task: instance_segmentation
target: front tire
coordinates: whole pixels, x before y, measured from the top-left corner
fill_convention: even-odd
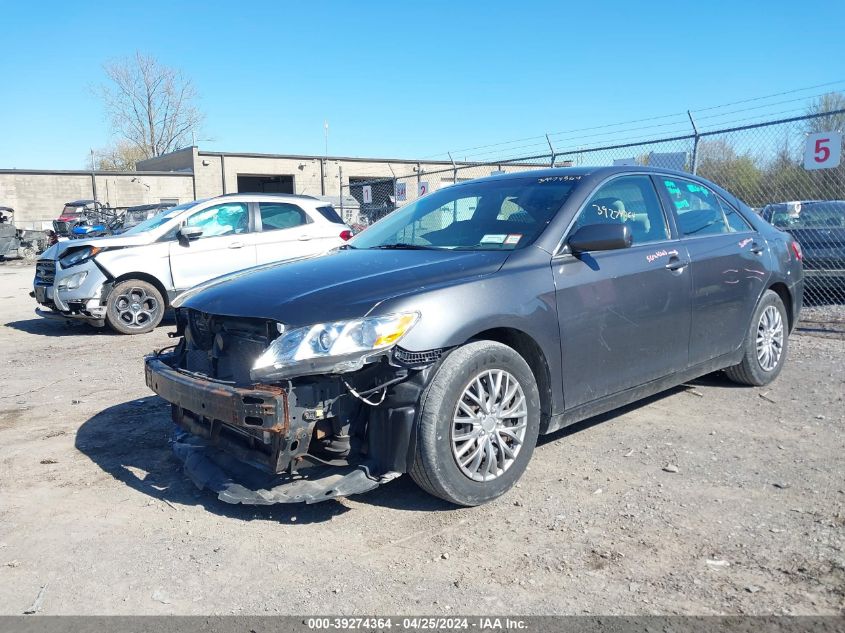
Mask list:
[[[788,321],[785,307],[779,295],[771,290],[767,290],[759,301],[743,344],[744,354],[742,361],[738,364],[724,370],[729,379],[740,384],[755,386],[769,385],[779,374],[786,360],[788,345]]]
[[[430,494],[459,505],[475,507],[507,492],[523,474],[535,447],[540,425],[540,399],[536,381],[526,361],[512,348],[493,341],[476,341],[460,347],[445,358],[422,397],[415,454],[410,473],[415,482]]]
[[[130,279],[116,284],[108,296],[107,305],[106,321],[113,330],[121,334],[142,334],[153,330],[162,320],[165,309],[164,299],[159,291],[150,283],[143,281]]]

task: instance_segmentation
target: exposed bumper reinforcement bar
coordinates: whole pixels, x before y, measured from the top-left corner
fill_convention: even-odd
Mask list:
[[[147,386],[165,400],[198,416],[236,426],[283,434],[289,429],[287,394],[281,387],[269,385],[258,385],[248,388],[242,388],[204,378],[174,369],[166,362],[173,358],[169,355],[148,356],[145,360],[145,378]],[[192,427],[191,431],[202,434]]]

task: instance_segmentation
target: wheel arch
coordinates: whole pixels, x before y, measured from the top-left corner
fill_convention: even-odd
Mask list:
[[[132,272],[123,274],[113,279],[111,283],[112,289],[118,284],[125,281],[132,280],[143,281],[151,284],[160,292],[166,308],[170,308],[170,303],[167,290],[160,280],[154,276],[147,273],[139,272]]]
[[[534,375],[540,396],[541,417],[540,434],[544,433],[549,424],[551,418],[553,405],[552,382],[547,359],[541,347],[532,336],[521,330],[510,327],[496,327],[479,332],[471,337],[466,341],[488,340],[498,342],[511,348],[519,354],[526,362]]]
[[[795,316],[793,313],[793,302],[791,293],[787,285],[781,282],[777,282],[771,285],[770,285],[768,289],[776,293],[780,298],[784,305],[787,314],[788,328],[789,333],[793,330],[795,323]]]

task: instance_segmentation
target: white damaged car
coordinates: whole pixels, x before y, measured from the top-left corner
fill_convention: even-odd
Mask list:
[[[342,244],[353,234],[329,203],[309,196],[269,194],[227,194],[215,198],[182,204],[152,217],[119,236],[63,241],[46,250],[37,261],[33,295],[39,305],[37,313],[44,317],[80,319],[99,327],[107,325],[123,335],[149,332],[159,324],[171,302],[182,291],[215,277],[263,264],[323,254]]]

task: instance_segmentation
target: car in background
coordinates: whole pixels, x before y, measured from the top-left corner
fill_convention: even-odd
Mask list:
[[[155,203],[128,207],[104,207],[99,213],[85,215],[71,230],[69,238],[74,239],[81,239],[120,234],[165,210],[176,206],[176,203]]]
[[[123,233],[131,228],[175,206],[176,202],[162,202],[135,206],[119,210],[120,221],[118,225],[113,228],[113,234],[119,234]]]
[[[98,218],[102,215],[104,207],[99,201],[86,199],[68,202],[64,205],[63,209],[59,217],[53,221],[53,230],[58,237],[68,238],[72,236],[74,228],[79,225]]]
[[[803,252],[803,262],[805,278],[809,294],[818,295],[820,291],[839,295],[839,299],[845,298],[845,200],[813,200],[780,203],[767,205],[761,212],[763,219],[780,229],[789,232],[800,245]]]
[[[46,317],[79,319],[101,327],[106,324],[119,333],[136,334],[150,331],[158,325],[171,302],[180,292],[218,276],[263,264],[318,255],[338,246],[351,236],[351,232],[330,206],[310,196],[263,194],[227,194],[214,198],[186,203],[152,216],[120,235],[58,242],[44,252],[37,262],[32,294],[40,305],[38,313]]]
[[[38,254],[47,249],[50,241],[49,231],[44,231],[16,228],[14,221],[14,209],[4,206],[0,206],[0,260],[17,257],[29,263],[34,262]]]
[[[314,502],[364,492],[407,472],[427,492],[459,505],[479,505],[511,489],[527,467],[538,437],[720,369],[737,384],[768,385],[785,365],[789,335],[798,319],[803,293],[801,262],[793,238],[762,220],[732,194],[692,174],[633,166],[555,169],[514,173],[456,184],[423,196],[390,214],[324,257],[249,270],[200,284],[175,300],[177,345],[146,358],[146,385],[168,402],[178,431],[171,446],[191,479],[230,503]]]

